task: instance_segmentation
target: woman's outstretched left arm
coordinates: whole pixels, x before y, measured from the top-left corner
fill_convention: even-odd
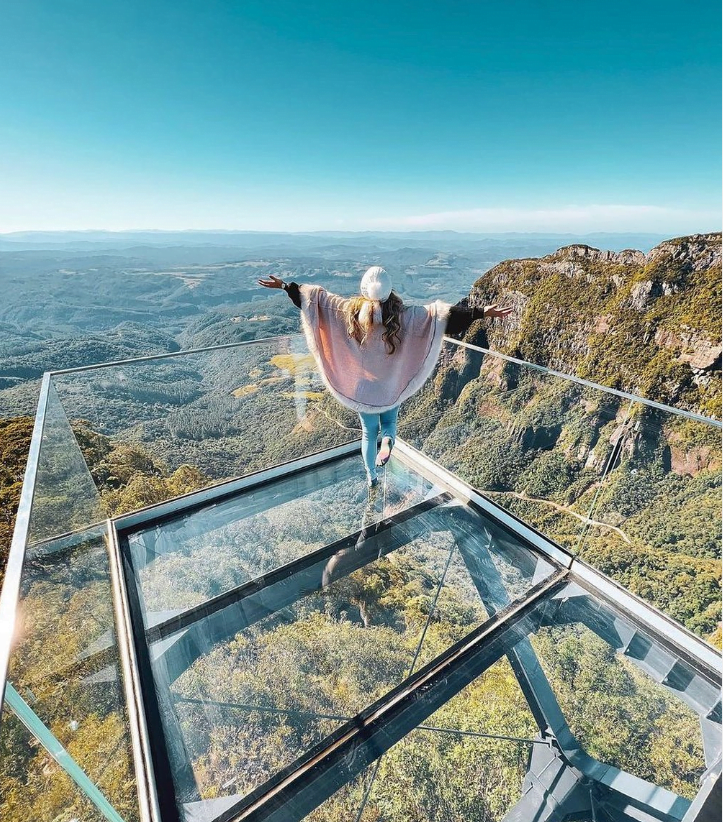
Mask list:
[[[506,307],[500,308],[496,303],[482,308],[475,307],[471,308],[464,308],[456,306],[451,307],[448,317],[446,329],[447,334],[457,335],[466,332],[475,320],[486,318],[505,318],[513,311],[513,307]]]

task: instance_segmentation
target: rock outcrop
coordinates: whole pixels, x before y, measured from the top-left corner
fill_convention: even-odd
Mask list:
[[[497,303],[513,305],[515,312],[504,322],[488,322],[485,330],[473,326],[468,338],[504,352],[560,370],[713,416],[720,416],[721,388],[721,234],[712,233],[667,240],[646,253],[634,250],[615,252],[574,244],[542,258],[503,261],[477,280],[465,302],[474,305]]]

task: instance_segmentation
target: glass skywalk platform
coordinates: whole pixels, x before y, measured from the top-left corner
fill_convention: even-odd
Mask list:
[[[507,408],[524,395],[523,415],[548,392],[578,391],[557,425],[568,452],[586,438],[585,420],[614,432],[588,508],[570,506],[570,521],[553,520],[548,531],[520,515],[532,495],[520,486],[478,489],[466,479],[475,431],[458,410],[499,365],[498,355],[473,350],[486,359],[444,407],[413,406],[378,489],[366,488],[352,419],[334,416],[298,341],[285,339],[47,376],[2,600],[5,695],[0,727],[4,819],[223,822],[234,820],[540,822],[646,820],[689,822],[720,817],[721,730],[720,655],[715,649],[578,557],[586,539],[629,535],[625,522],[604,512],[606,484],[616,471],[638,472],[626,435],[648,446],[662,408],[648,405],[653,416],[635,417],[635,400],[546,372],[505,387]],[[273,439],[239,443],[237,413],[256,413],[265,388],[247,389],[267,385],[281,401]],[[139,466],[148,454],[168,467],[164,486],[151,459],[139,489],[154,498],[119,497],[120,458]],[[195,420],[207,421],[231,385],[238,403],[199,440]],[[120,445],[107,452],[88,432],[99,432]],[[120,404],[118,385],[126,393],[118,412],[108,413],[105,398]],[[594,392],[623,400],[621,407],[594,400]],[[710,422],[687,415],[685,422],[707,432]],[[537,492],[546,509],[563,503]],[[550,426],[538,420],[536,436],[548,437]],[[450,380],[449,359],[435,380]],[[453,457],[439,444],[453,435]],[[649,448],[647,461],[669,457]],[[449,353],[468,354],[450,340]]]

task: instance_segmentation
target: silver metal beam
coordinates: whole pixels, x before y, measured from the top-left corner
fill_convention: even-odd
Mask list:
[[[571,554],[541,533],[486,497],[467,483],[435,461],[399,437],[395,442],[394,449],[395,457],[408,467],[436,484],[448,490],[463,502],[471,502],[495,520],[521,536],[528,544],[562,567],[569,568],[574,558]]]
[[[128,597],[116,531],[109,519],[107,535],[116,629],[125,698],[128,711],[132,751],[141,818],[141,822],[162,822],[160,807],[153,764],[150,754],[149,734],[145,714],[137,660],[134,647]]]
[[[571,567],[572,573],[603,599],[614,603],[615,607],[628,613],[655,633],[663,636],[682,651],[713,672],[719,679],[723,673],[723,662],[720,652],[676,621],[632,593],[581,559],[574,558]]]

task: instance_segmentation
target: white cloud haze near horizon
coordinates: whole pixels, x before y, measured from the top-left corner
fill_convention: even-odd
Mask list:
[[[141,198],[137,203],[110,201],[105,215],[101,216],[100,203],[76,203],[75,209],[64,203],[62,218],[50,204],[32,220],[17,213],[4,213],[0,207],[0,233],[39,231],[141,231],[148,230],[175,231],[192,230],[305,232],[310,231],[414,231],[445,230],[486,233],[517,232],[539,232],[581,234],[599,232],[664,234],[669,236],[720,231],[721,213],[713,209],[694,209],[647,205],[598,204],[557,206],[548,208],[486,207],[375,216],[324,211],[300,207],[288,202],[281,206],[250,208],[234,203],[218,204],[212,209],[197,200],[182,202],[172,217],[160,217],[168,211],[152,196]]]
[[[389,230],[403,228],[426,230],[435,229],[439,230],[450,229],[461,231],[515,231],[587,233],[596,231],[665,233],[669,231],[699,231],[703,232],[719,230],[720,221],[719,216],[711,211],[678,209],[644,205],[593,205],[583,206],[573,205],[548,209],[502,208],[480,208],[415,215],[399,218],[382,218],[372,221],[375,227]]]

